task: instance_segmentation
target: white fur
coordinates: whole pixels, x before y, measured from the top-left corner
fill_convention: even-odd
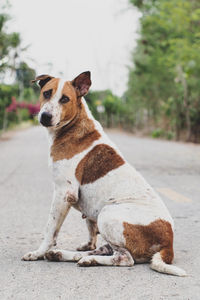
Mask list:
[[[42,107],[38,115],[38,119],[40,123],[41,116],[43,112],[47,112],[51,114],[52,114],[52,126],[54,126],[60,122],[61,109],[61,105],[59,105],[59,101],[62,96],[62,90],[66,81],[62,79],[59,79],[58,87],[55,93],[51,99],[51,100],[46,102]]]
[[[106,210],[112,214],[112,210],[115,210],[115,216],[119,210],[118,218],[130,223],[137,224],[147,225],[151,222],[159,218],[169,221],[173,225],[173,221],[167,209],[161,199],[145,181],[141,175],[131,166],[127,162],[118,168],[111,171],[105,176],[91,183],[81,186],[81,194],[82,196],[79,202],[83,212],[85,214],[92,219],[97,219],[97,215],[96,210],[98,210],[98,215],[102,208],[104,212]],[[124,214],[120,213],[124,207]],[[141,213],[143,217],[141,220]]]
[[[167,264],[164,262],[163,261],[159,252],[158,252],[154,254],[152,260],[150,267],[155,270],[159,272],[168,274],[173,275],[184,277],[188,275],[186,273],[183,269],[176,267],[177,266]]]
[[[84,257],[79,260],[78,263],[79,266],[86,266],[93,265],[93,261],[94,262],[98,265],[113,266],[120,266],[131,267],[134,265],[134,261],[132,257],[130,256],[127,257],[127,256],[122,257],[119,261],[117,258],[118,258],[120,254],[117,251],[117,253],[110,256],[103,256],[93,255]]]
[[[48,256],[48,253],[51,254],[60,254],[60,258],[59,261],[72,261],[76,262],[80,260],[82,258],[86,256],[88,256],[89,252],[83,251],[85,252],[81,251],[83,252],[77,251],[73,251],[65,250],[55,249],[57,250],[52,250],[48,252],[47,251],[46,257],[50,260]]]

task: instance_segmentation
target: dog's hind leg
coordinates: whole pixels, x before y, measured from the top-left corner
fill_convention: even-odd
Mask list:
[[[88,243],[83,244],[78,247],[77,250],[80,251],[87,251],[96,249],[96,245],[97,239],[98,230],[97,223],[87,218],[86,220],[87,228],[88,226],[89,235],[89,239]]]
[[[83,251],[76,251],[60,250],[58,249],[47,252],[45,256],[49,261],[70,262],[75,261],[73,262],[78,262],[79,267],[80,266],[92,266],[96,265],[119,266],[132,266],[134,265],[134,261],[127,249],[120,248],[116,248],[116,250],[112,250],[114,249],[108,244],[105,245],[93,251],[81,252]]]
[[[112,266],[129,266],[129,267],[134,265],[134,261],[129,251],[124,248],[117,248],[113,252],[113,250],[109,245],[110,249],[108,247],[107,251],[103,249],[101,255],[98,250],[94,250],[96,251],[97,255],[93,255],[92,253],[89,255],[82,258],[78,261],[78,265],[82,267],[95,266],[101,265]],[[107,247],[109,246],[107,245],[103,247],[101,248]],[[109,254],[106,253],[108,250]],[[99,249],[100,250],[101,246]]]

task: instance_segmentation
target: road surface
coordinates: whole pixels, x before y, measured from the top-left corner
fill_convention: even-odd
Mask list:
[[[30,300],[35,299],[47,300],[62,299],[76,300],[83,299],[123,299],[150,300],[165,299],[196,300],[200,299],[200,146],[196,145],[141,138],[136,137],[130,134],[112,130],[108,134],[124,154],[127,160],[136,167],[151,184],[162,196],[175,221],[175,264],[187,271],[189,277],[181,278],[157,273],[149,268],[147,264],[136,265],[132,267],[100,267],[80,268],[74,263],[65,263],[41,261],[33,262],[27,262],[19,260],[25,253],[31,250],[35,250],[41,242],[43,229],[46,223],[50,207],[52,195],[52,184],[51,175],[47,165],[47,142],[45,130],[39,126],[16,133],[10,140],[0,142],[0,299]],[[87,232],[85,224],[85,220],[81,219],[79,212],[72,210],[64,224],[58,240],[58,247],[74,250],[80,243],[87,241]],[[99,244],[104,243],[99,237]]]

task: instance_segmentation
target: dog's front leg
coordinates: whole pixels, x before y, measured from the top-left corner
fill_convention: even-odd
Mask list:
[[[67,201],[66,196],[66,186],[62,186],[64,187],[62,189],[60,185],[59,186],[55,185],[55,189],[49,217],[45,232],[44,239],[41,244],[39,248],[36,251],[30,252],[24,255],[22,259],[28,261],[43,259],[46,252],[54,245],[55,245],[57,236],[61,226],[65,218],[71,207],[71,204]]]

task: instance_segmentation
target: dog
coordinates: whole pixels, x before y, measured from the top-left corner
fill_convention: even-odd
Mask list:
[[[149,262],[151,268],[159,272],[180,276],[187,276],[185,271],[171,264],[174,256],[173,247],[173,230],[174,226],[172,218],[163,202],[153,189],[144,179],[126,160],[114,144],[107,136],[99,122],[94,119],[83,97],[86,95],[91,85],[91,76],[89,71],[82,73],[71,81],[67,81],[47,75],[38,76],[32,82],[38,82],[41,89],[40,98],[40,104],[41,108],[38,117],[40,123],[47,128],[49,139],[49,159],[53,174],[54,186],[54,195],[43,241],[37,250],[24,255],[22,259],[26,261],[32,261],[46,258],[51,261],[75,261],[81,266],[105,265],[110,266],[132,266],[136,263],[142,263]],[[89,232],[89,241],[79,247],[77,251],[57,250],[51,250],[52,246],[56,245],[56,239],[63,222],[71,207],[79,210],[86,219]],[[107,243],[106,245],[96,249],[97,233],[100,233]]]

